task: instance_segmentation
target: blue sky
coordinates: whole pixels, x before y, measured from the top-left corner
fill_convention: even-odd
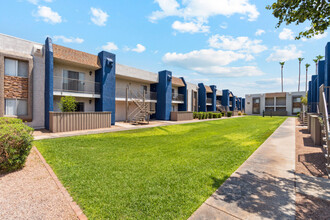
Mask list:
[[[284,69],[284,91],[296,91],[298,84],[298,57],[304,57],[303,66],[307,62],[311,64],[309,71],[310,75],[315,73],[315,66],[313,59],[318,55],[324,55],[324,49],[329,37],[327,32],[312,39],[298,41],[293,39],[299,31],[307,28],[308,24],[285,26],[275,29],[276,20],[265,7],[274,1],[230,0],[108,0],[73,0],[69,1],[59,0],[4,0],[0,9],[0,25],[2,33],[37,42],[43,43],[46,37],[50,35],[55,43],[94,54],[102,50],[107,50],[116,54],[119,63],[155,72],[166,69],[172,71],[174,76],[183,76],[188,81],[194,83],[203,82],[209,85],[216,85],[220,89],[228,88],[239,96],[252,93],[280,91],[280,68],[279,61],[286,61]],[[303,67],[302,79],[305,78],[305,68]],[[300,88],[305,88],[303,79]]]

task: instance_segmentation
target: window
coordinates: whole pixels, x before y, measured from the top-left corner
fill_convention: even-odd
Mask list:
[[[5,75],[11,76],[15,76],[26,77],[28,76],[28,62],[24,61],[22,61],[11,59],[6,58],[5,61]]]
[[[70,91],[82,91],[80,92],[84,91],[85,83],[84,78],[85,80],[85,75],[84,73],[72,71],[64,70],[63,73],[63,90]]]
[[[10,116],[26,116],[27,114],[27,100],[21,99],[5,99],[5,115]]]
[[[77,102],[76,108],[76,112],[84,112],[84,102]]]
[[[301,97],[293,97],[293,102],[296,103],[300,103],[301,101]]]
[[[144,91],[146,95],[148,91],[148,87],[146,85],[142,85],[141,88],[142,95]]]

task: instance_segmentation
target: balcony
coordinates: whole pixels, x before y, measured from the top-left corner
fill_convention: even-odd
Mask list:
[[[138,99],[139,101],[143,101],[143,95],[146,102],[157,102],[157,92],[145,91],[145,94],[142,89],[142,91],[136,89],[120,88],[116,88],[116,100],[119,101],[126,101],[126,96],[128,100],[128,101],[132,101],[134,99]]]
[[[212,105],[212,98],[207,98],[206,103],[208,105]]]
[[[60,77],[54,76],[53,89],[53,95],[64,96],[84,97],[89,98],[100,98],[100,83],[92,81],[81,80],[69,78]]]
[[[177,103],[184,103],[184,94],[174,93],[172,93],[172,102]]]

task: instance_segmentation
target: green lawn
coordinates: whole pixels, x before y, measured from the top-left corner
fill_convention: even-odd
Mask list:
[[[282,117],[268,117],[249,116],[238,118],[152,128],[104,134],[80,136],[36,141],[34,143],[48,162],[64,185],[83,210],[89,219],[186,219],[259,147],[286,118]]]

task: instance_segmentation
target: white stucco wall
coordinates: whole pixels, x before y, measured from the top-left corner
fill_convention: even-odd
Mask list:
[[[260,114],[262,114],[262,113],[265,108],[265,94],[249,94],[245,96],[245,113],[250,115],[253,114],[253,98],[260,98]]]
[[[87,112],[94,112],[95,110],[95,99],[91,98],[87,98],[75,97],[76,102],[84,102],[84,111]],[[53,99],[54,110],[55,112],[59,112],[61,111],[59,105],[61,97],[59,96],[54,96]],[[91,103],[88,102],[91,100]]]
[[[42,44],[22,39],[2,34],[0,34],[0,51],[15,53],[28,55],[33,58],[33,73],[32,71],[33,79],[33,92],[32,99],[33,97],[32,103],[33,107],[32,108],[32,122],[26,123],[30,126],[34,128],[44,128],[44,79],[45,75],[44,50]],[[41,49],[41,54],[33,53],[37,48]]]
[[[198,92],[198,85],[187,82],[187,110],[189,111],[193,111],[192,107],[193,97],[193,91]],[[198,98],[198,93],[197,95],[197,100]]]

